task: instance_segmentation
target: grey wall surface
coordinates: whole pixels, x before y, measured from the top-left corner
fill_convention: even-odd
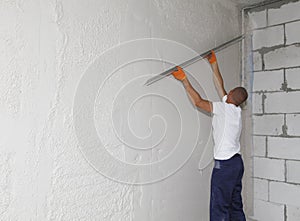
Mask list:
[[[238,12],[232,1],[216,0],[159,1],[141,0],[54,0],[49,1],[25,0],[0,1],[0,120],[1,137],[0,142],[0,182],[0,211],[2,220],[154,220],[208,220],[209,183],[211,165],[199,173],[198,166],[201,157],[200,168],[205,166],[212,161],[211,125],[210,117],[192,107],[179,82],[170,77],[150,87],[144,87],[143,83],[151,76],[198,53],[231,39],[239,34]],[[227,90],[239,84],[240,47],[236,45],[217,54]],[[186,69],[195,87],[208,99],[218,100],[212,81],[209,65],[202,60]],[[146,185],[131,185],[145,182],[153,183]]]

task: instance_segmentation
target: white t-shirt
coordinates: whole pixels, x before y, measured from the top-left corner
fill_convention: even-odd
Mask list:
[[[235,104],[226,103],[227,95],[222,98],[222,102],[213,102],[213,117],[212,124],[213,128],[214,150],[214,158],[218,160],[225,160],[230,158],[237,153],[240,153],[240,138],[242,127],[241,108],[234,105]]]

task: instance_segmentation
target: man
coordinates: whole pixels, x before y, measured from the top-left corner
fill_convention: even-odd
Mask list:
[[[223,79],[219,70],[216,57],[213,50],[207,57],[213,72],[214,83],[218,93],[222,100],[222,102],[211,102],[202,98],[189,82],[182,68],[178,66],[176,71],[172,73],[174,77],[182,82],[189,97],[193,104],[203,110],[208,112],[213,113],[213,117],[212,124],[213,128],[214,150],[214,155],[215,163],[211,178],[210,212],[210,221],[246,221],[243,210],[243,206],[241,194],[242,186],[242,179],[244,171],[243,161],[240,154],[240,138],[242,126],[241,113],[240,105],[247,99],[248,95],[244,87],[237,87],[233,89],[227,94],[224,88]]]

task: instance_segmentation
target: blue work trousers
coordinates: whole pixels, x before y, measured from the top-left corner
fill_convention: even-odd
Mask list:
[[[243,161],[240,154],[236,154],[231,158],[227,160],[215,160],[215,165],[212,173],[211,180],[211,185],[210,208],[210,221],[246,221],[245,216],[243,210],[243,206],[241,194],[242,188],[242,180],[244,169]]]

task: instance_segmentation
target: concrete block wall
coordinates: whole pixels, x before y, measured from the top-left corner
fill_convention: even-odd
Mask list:
[[[252,37],[253,70],[249,75],[253,76],[252,95],[253,139],[253,195],[254,193],[253,219],[260,221],[266,220],[279,221],[293,221],[300,220],[300,123],[300,104],[299,100],[300,96],[300,1],[282,1],[275,3],[253,8],[247,11],[246,16],[248,19],[247,28],[251,31]]]

